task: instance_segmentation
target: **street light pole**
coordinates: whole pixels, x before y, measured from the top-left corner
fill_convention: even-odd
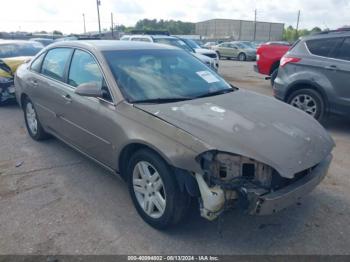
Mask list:
[[[114,28],[113,17],[113,13],[111,13],[111,35],[113,40],[114,36],[114,29],[113,26]]]
[[[299,28],[300,16],[301,11],[299,9],[297,18],[296,33],[296,39],[300,38],[299,37],[299,31],[298,33]]]
[[[254,41],[256,41],[256,33],[257,25],[256,27],[257,19],[257,11],[255,8],[254,17]]]
[[[82,14],[83,18],[84,30],[84,34],[86,34],[86,29],[85,18],[85,14],[84,13]]]
[[[97,8],[98,21],[99,31],[99,35],[101,35],[101,30],[100,17],[99,6],[101,5],[101,1],[100,0],[96,0]]]

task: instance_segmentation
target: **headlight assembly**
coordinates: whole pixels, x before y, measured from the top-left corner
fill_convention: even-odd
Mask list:
[[[266,165],[257,161],[243,156],[232,154],[214,151],[210,151],[200,155],[197,159],[200,163],[209,181],[215,184],[234,184],[239,181],[242,182],[250,182],[254,184],[258,184],[264,187],[270,187],[272,178],[273,169]]]

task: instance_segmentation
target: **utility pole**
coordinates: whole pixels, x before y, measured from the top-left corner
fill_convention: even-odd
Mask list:
[[[296,39],[298,39],[298,31],[299,27],[300,15],[301,11],[299,9],[297,18],[296,33]]]
[[[85,18],[85,14],[84,13],[82,14],[83,18],[84,32],[85,35],[86,33],[86,29]]]
[[[255,9],[254,16],[254,42],[256,39],[256,30],[257,16],[257,9]]]
[[[101,35],[101,30],[100,17],[99,6],[101,5],[101,1],[100,0],[96,0],[97,8],[98,21],[99,31],[99,35]]]
[[[112,40],[114,37],[114,31],[113,33],[114,28],[112,27],[114,27],[113,20],[113,13],[111,13],[111,30]]]

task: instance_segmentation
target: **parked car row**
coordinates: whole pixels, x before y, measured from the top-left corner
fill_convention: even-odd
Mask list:
[[[218,70],[219,66],[219,59],[215,51],[201,48],[195,41],[183,38],[173,36],[163,35],[158,35],[142,34],[140,35],[125,35],[119,40],[126,41],[135,41],[150,42],[170,45],[178,47],[184,50],[189,52],[216,71]]]
[[[256,50],[254,46],[246,43],[244,42],[235,41],[233,42],[225,42],[215,46],[211,47],[212,51],[213,49],[217,54],[219,58],[225,58],[229,59],[233,58],[238,60],[240,61],[255,60],[256,58]]]
[[[233,86],[187,51],[170,45],[159,45],[138,41],[100,41],[74,41],[58,42],[44,48],[32,60],[18,67],[15,77],[16,98],[24,113],[24,119],[29,135],[35,140],[41,140],[53,135],[111,171],[120,174],[128,184],[130,195],[138,213],[151,226],[162,229],[180,222],[189,210],[191,201],[195,199],[202,217],[212,221],[229,209],[239,208],[252,215],[265,215],[277,212],[298,201],[317,186],[324,179],[332,159],[333,140],[318,122],[310,116],[277,100],[243,90]],[[152,37],[152,41],[171,42],[173,38]]]

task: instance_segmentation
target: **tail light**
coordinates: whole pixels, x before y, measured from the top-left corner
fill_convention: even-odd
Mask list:
[[[297,63],[302,60],[300,59],[302,58],[291,57],[285,56],[281,58],[280,62],[280,66],[283,67],[289,63]]]

